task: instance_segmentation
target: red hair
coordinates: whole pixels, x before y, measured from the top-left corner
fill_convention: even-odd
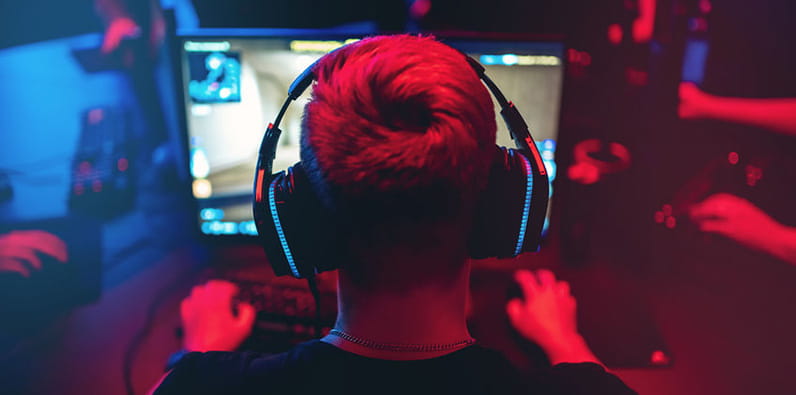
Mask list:
[[[442,216],[461,216],[463,206],[469,206],[485,183],[495,139],[496,127],[493,104],[487,90],[460,52],[429,37],[398,35],[370,37],[348,45],[322,58],[314,70],[317,77],[311,100],[305,108],[301,158],[315,188],[330,205],[336,208],[347,205],[364,219],[377,223],[386,216],[403,217],[407,215],[435,221]]]

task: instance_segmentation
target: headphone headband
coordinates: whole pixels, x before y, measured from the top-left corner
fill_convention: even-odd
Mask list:
[[[514,104],[506,99],[503,93],[491,79],[486,74],[485,68],[477,61],[468,55],[462,52],[463,56],[471,68],[482,81],[496,100],[501,109],[500,113],[517,148],[521,151],[532,156],[535,162],[535,167],[541,174],[546,175],[546,171],[540,154],[532,139],[526,123]],[[262,142],[258,162],[271,169],[275,157],[278,140],[281,133],[279,126],[284,115],[291,102],[301,96],[317,77],[313,71],[323,57],[310,64],[292,83],[288,90],[288,95],[273,123],[269,124]],[[339,48],[327,53],[324,57],[341,49]],[[258,163],[258,170],[262,168]]]

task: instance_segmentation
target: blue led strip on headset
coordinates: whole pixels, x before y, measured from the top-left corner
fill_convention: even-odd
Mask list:
[[[270,185],[268,194],[270,211],[272,216],[276,231],[284,253],[291,270],[296,277],[301,277],[295,263],[290,249],[287,242],[279,217],[275,201],[275,185],[278,179],[274,179]]]
[[[518,155],[523,162],[527,178],[526,185],[525,201],[524,204],[523,211],[518,238],[514,253],[515,257],[521,253],[526,233],[529,213],[533,188],[533,176],[529,160],[523,155]]]

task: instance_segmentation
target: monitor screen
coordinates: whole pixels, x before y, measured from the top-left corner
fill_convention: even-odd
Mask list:
[[[197,221],[202,233],[208,235],[257,235],[251,208],[254,172],[258,149],[267,124],[273,120],[286,97],[288,87],[297,75],[325,53],[359,37],[334,37],[304,32],[300,36],[253,30],[222,32],[214,30],[212,34],[181,35],[178,41],[181,64],[181,86],[185,107],[187,143],[193,194],[198,203]],[[563,47],[562,43],[531,40],[460,39],[440,37],[442,41],[471,55],[485,66],[490,77],[522,113],[540,150],[552,182],[556,175],[555,155],[563,74]],[[274,165],[274,172],[283,170],[299,161],[299,146],[303,108],[309,97],[309,89],[288,110],[280,126],[283,131]],[[498,144],[513,148],[513,143],[502,120],[498,120]]]

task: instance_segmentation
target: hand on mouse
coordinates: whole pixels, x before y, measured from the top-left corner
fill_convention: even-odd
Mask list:
[[[253,306],[247,303],[241,303],[237,305],[238,315],[233,314],[233,298],[238,292],[238,287],[232,283],[220,280],[212,280],[204,284],[195,286],[190,295],[181,302],[181,316],[184,332],[184,349],[190,351],[233,351],[248,337],[252,330],[256,312]]]
[[[557,280],[551,271],[543,269],[535,272],[524,270],[518,270],[515,274],[515,281],[520,285],[524,299],[516,298],[511,299],[506,306],[508,316],[515,329],[527,339],[536,343],[545,351],[553,364],[568,362],[593,362],[601,364],[589,349],[581,335],[577,332],[576,317],[576,302],[570,293],[570,288],[567,282]]]

